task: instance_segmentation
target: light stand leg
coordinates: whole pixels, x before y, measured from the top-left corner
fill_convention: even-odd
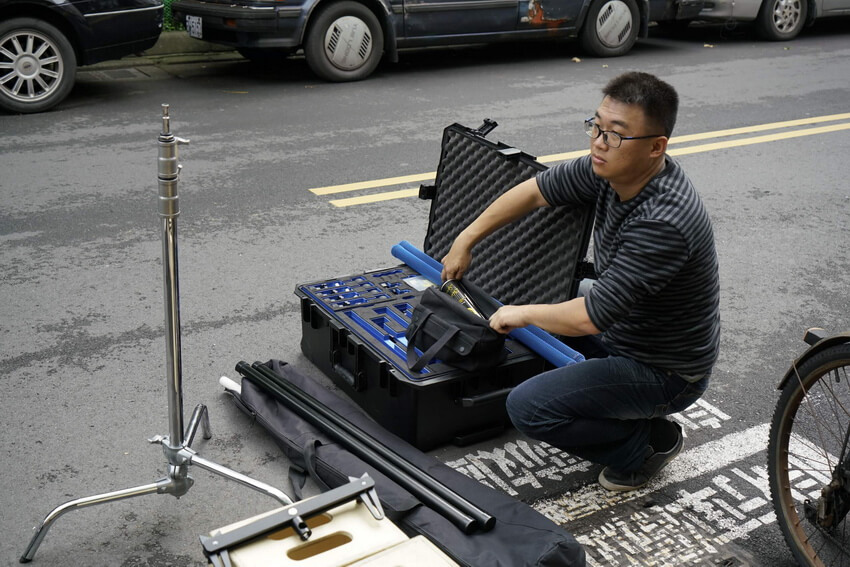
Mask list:
[[[167,436],[156,436],[148,442],[161,444],[168,463],[168,476],[154,483],[69,501],[52,510],[39,525],[20,561],[25,564],[31,561],[49,529],[58,518],[67,512],[91,506],[149,494],[170,494],[178,498],[187,493],[194,481],[188,474],[188,467],[192,464],[274,498],[286,506],[294,503],[283,491],[200,457],[190,447],[200,426],[205,440],[212,437],[207,407],[201,404],[196,407],[185,432],[183,428],[183,399],[177,249],[177,218],[179,214],[179,202],[177,188],[180,167],[177,156],[177,142],[188,143],[171,134],[168,105],[162,105],[162,130],[158,139],[159,147],[158,162],[159,212],[162,222],[163,268],[165,311],[167,386],[169,432]],[[298,532],[304,540],[310,535],[306,528]]]
[[[276,499],[280,502],[285,505],[293,504],[293,501],[282,491],[272,486],[222,466],[196,455],[191,458],[190,464],[195,465],[201,468],[255,490]]]
[[[194,411],[188,427],[184,436],[184,446],[192,446],[199,425],[202,425],[203,437],[206,440],[210,439],[212,435],[209,418],[209,413],[206,406],[199,404]]]
[[[59,517],[68,512],[99,504],[116,501],[149,494],[164,493],[173,482],[169,477],[155,483],[78,499],[70,501],[57,507],[46,516],[40,525],[35,528],[35,533],[20,560],[21,563],[27,563],[31,561],[48,530]]]

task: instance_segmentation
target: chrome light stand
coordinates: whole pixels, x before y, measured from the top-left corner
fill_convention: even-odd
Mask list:
[[[178,498],[187,493],[194,481],[188,473],[189,465],[194,465],[258,491],[274,498],[285,505],[294,503],[283,491],[200,457],[191,447],[198,428],[202,426],[204,440],[211,437],[207,406],[200,404],[195,408],[188,426],[184,432],[177,247],[177,219],[179,215],[178,180],[181,167],[178,162],[177,144],[189,142],[172,135],[170,126],[169,105],[162,104],[162,130],[158,138],[158,164],[159,212],[162,222],[163,266],[164,284],[167,378],[169,432],[167,436],[157,435],[148,441],[161,445],[168,464],[167,476],[153,483],[69,501],[53,509],[35,529],[35,533],[19,562],[26,563],[31,561],[51,525],[64,513],[91,506],[149,494],[170,494]],[[305,540],[310,536],[305,524],[298,529],[300,537]]]

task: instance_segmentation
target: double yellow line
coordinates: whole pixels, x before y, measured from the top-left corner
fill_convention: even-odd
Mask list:
[[[737,138],[723,141],[679,147],[667,151],[670,156],[678,156],[802,137],[850,129],[850,122],[839,122],[850,120],[850,113],[838,114],[772,123],[675,137],[671,138],[668,145],[683,144],[705,140],[743,136],[775,130],[792,129],[769,134]],[[426,173],[380,179],[309,189],[316,195],[328,195],[433,181],[437,172]],[[417,196],[420,190],[416,187],[330,200],[331,204],[337,207],[344,207]],[[537,161],[546,164],[573,159],[588,154],[589,150],[582,150],[541,156]],[[793,129],[803,126],[809,126],[837,121],[840,123],[802,129]]]

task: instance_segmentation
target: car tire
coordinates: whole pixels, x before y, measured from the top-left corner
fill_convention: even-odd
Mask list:
[[[786,41],[795,38],[802,30],[805,24],[807,15],[807,0],[763,0],[756,22],[756,32],[763,39],[773,41]]]
[[[582,49],[591,55],[601,57],[611,57],[623,55],[630,51],[637,39],[639,24],[639,12],[635,0],[593,0],[589,8],[588,13],[579,35]]]
[[[34,18],[16,18],[0,23],[0,107],[12,112],[23,113],[42,112],[55,106],[67,97],[74,85],[77,63],[74,49],[64,34],[52,25]]]
[[[310,26],[304,48],[305,57],[309,66],[314,73],[323,79],[334,82],[341,82],[361,80],[370,75],[378,65],[383,53],[383,33],[380,23],[374,13],[365,6],[356,2],[344,1],[333,3],[324,8],[315,17]]]

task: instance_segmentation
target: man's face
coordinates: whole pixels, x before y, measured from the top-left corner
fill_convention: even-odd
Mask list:
[[[610,182],[615,189],[617,185],[629,185],[635,180],[641,178],[649,167],[656,163],[651,155],[656,138],[650,138],[638,140],[623,140],[619,148],[608,147],[601,135],[591,141],[592,168],[596,174]],[[653,127],[649,125],[642,109],[636,105],[626,104],[606,96],[596,111],[595,118],[596,123],[601,130],[615,132],[624,137],[646,136],[656,134]]]

